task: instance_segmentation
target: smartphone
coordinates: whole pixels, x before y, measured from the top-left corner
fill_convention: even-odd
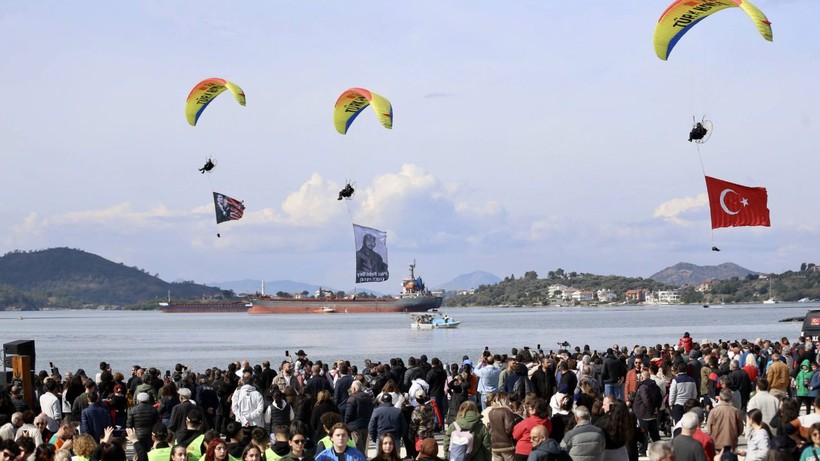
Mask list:
[[[287,349],[285,352],[285,356],[289,356],[289,352]]]
[[[170,370],[166,370],[165,375],[165,376],[169,376],[171,375]]]
[[[539,344],[541,343],[537,344],[537,349],[540,350],[541,348],[541,344]]]
[[[485,346],[484,350],[487,351],[489,350],[489,347],[487,346]]]

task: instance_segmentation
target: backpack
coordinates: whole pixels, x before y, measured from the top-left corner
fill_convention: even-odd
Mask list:
[[[452,422],[453,428],[450,436],[449,449],[449,461],[468,461],[472,452],[474,439],[473,435],[470,431],[462,430],[456,422]]]

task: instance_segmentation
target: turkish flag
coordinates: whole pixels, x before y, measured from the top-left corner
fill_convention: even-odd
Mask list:
[[[724,227],[745,226],[770,226],[769,210],[767,206],[767,190],[762,187],[749,187],[706,176],[706,182],[711,214],[712,229]]]

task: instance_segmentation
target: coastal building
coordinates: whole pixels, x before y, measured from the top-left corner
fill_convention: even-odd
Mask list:
[[[680,303],[680,295],[678,290],[663,290],[656,293],[653,296],[657,304],[673,304]]]
[[[627,290],[625,294],[625,298],[626,302],[636,303],[637,302],[642,302],[646,301],[646,296],[649,290],[645,289],[641,289],[637,290]]]
[[[609,289],[599,289],[596,293],[599,302],[606,303],[610,303],[618,300],[618,295]]]
[[[588,302],[593,301],[594,297],[593,293],[590,291],[583,291],[579,290],[571,293],[571,300],[579,302]]]

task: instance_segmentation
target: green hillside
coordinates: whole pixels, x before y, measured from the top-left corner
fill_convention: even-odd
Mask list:
[[[66,248],[56,248],[31,252],[15,251],[0,257],[0,309],[70,308],[107,306],[114,307],[156,306],[156,300],[165,298],[170,290],[174,299],[192,299],[234,296],[232,292],[189,282],[169,283],[141,269],[110,261],[96,255],[79,250]]]

